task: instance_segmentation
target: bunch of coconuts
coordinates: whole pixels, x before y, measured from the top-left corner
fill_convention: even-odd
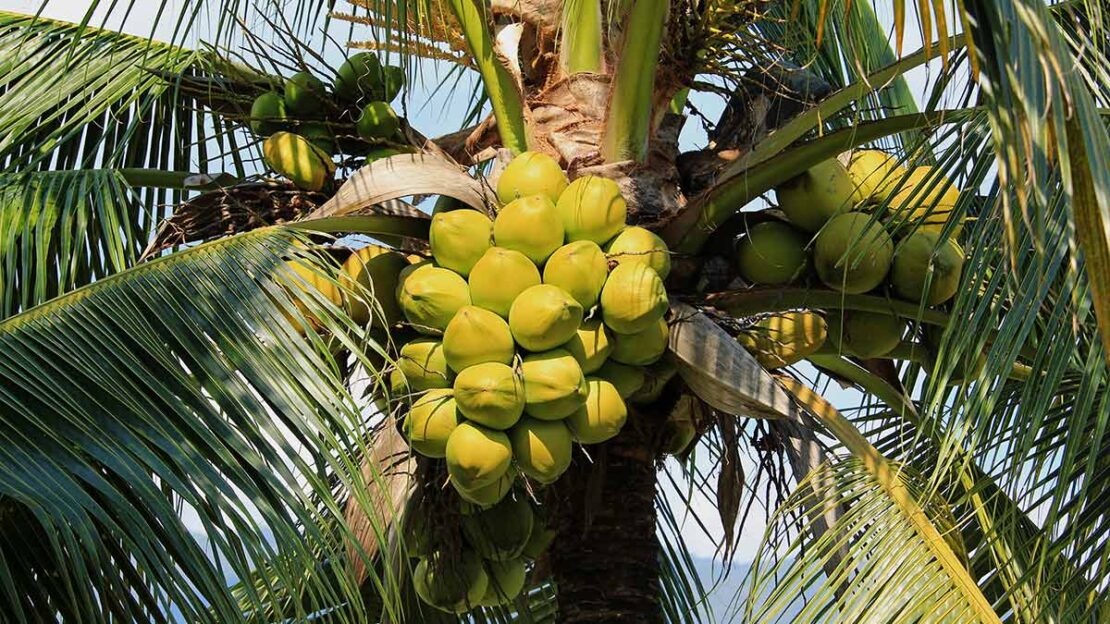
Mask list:
[[[285,80],[282,93],[271,91],[259,95],[251,104],[250,127],[255,134],[266,138],[263,144],[264,159],[270,168],[289,179],[300,188],[311,191],[320,191],[334,174],[335,166],[331,158],[337,151],[337,139],[332,125],[324,120],[333,114],[336,119],[354,123],[358,136],[370,145],[360,145],[369,161],[401,152],[385,143],[399,136],[400,122],[390,103],[404,87],[404,74],[399,66],[382,66],[375,53],[363,52],[349,57],[337,71],[331,92],[322,80],[306,71],[299,72]]]
[[[449,480],[465,509],[468,549],[461,555],[431,546],[424,551],[413,584],[426,603],[451,612],[510,599],[520,591],[526,544],[543,538],[523,490],[514,486],[522,476],[538,487],[555,482],[570,467],[573,444],[592,445],[617,436],[630,414],[625,401],[652,401],[674,370],[660,361],[667,347],[669,331],[664,316],[669,306],[663,281],[670,269],[669,252],[663,240],[644,228],[626,226],[627,205],[618,185],[610,179],[588,175],[570,182],[555,160],[542,153],[524,152],[506,166],[496,185],[500,208],[493,214],[467,208],[435,212],[429,229],[432,260],[409,266],[401,271],[396,300],[408,326],[421,335],[399,347],[398,366],[391,374],[392,394],[410,398],[402,429],[412,449],[423,456],[445,460]],[[446,581],[441,562],[448,558],[468,574]]]
[[[862,150],[823,162],[775,189],[779,207],[787,220],[772,219],[750,227],[738,244],[736,256],[739,273],[750,284],[783,286],[804,281],[812,271],[825,286],[847,294],[881,292],[928,307],[943,304],[955,295],[962,273],[965,254],[956,241],[963,223],[951,223],[950,236],[942,241],[941,234],[952,217],[959,194],[949,181],[924,165],[908,171],[887,154],[876,150]],[[900,343],[907,325],[895,315],[845,310],[825,317],[813,311],[792,311],[765,317],[737,338],[767,369],[790,365],[816,352],[828,339],[842,353],[865,359],[888,355]],[[883,216],[872,214],[876,206],[885,203],[889,209]]]

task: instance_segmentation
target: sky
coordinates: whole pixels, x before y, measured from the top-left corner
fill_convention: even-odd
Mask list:
[[[457,130],[460,117],[469,106],[468,97],[476,78],[471,72],[454,93],[436,87],[442,77],[440,68],[430,63],[420,66],[421,74],[417,82],[409,85],[406,114],[411,124],[429,137]],[[686,520],[683,533],[695,555],[704,558],[715,558],[718,554],[715,545],[723,533],[717,513],[715,501],[695,495],[691,502],[692,511],[706,524],[705,532],[691,519]],[[172,39],[174,25],[170,19],[157,19],[157,0],[140,0],[134,4],[123,30],[132,34],[166,40]],[[750,521],[738,538],[736,561],[748,561],[753,557],[763,535],[762,510],[752,511]],[[79,21],[88,10],[89,2],[82,0],[53,0],[43,12],[46,16],[69,21]],[[342,62],[343,55],[338,43],[347,40],[347,23],[339,23],[331,32],[336,38],[324,47],[323,58],[335,68]],[[718,97],[694,93],[692,102],[702,114],[711,119],[717,118],[725,103]],[[684,150],[705,146],[706,138],[700,125],[691,119],[682,135],[681,146]],[[925,95],[931,68],[927,65],[908,75],[911,90],[920,102]],[[843,407],[858,405],[860,396],[856,393],[832,387],[827,395],[834,404]],[[0,9],[33,14],[39,7],[39,0],[0,0]],[[909,52],[919,48],[921,39],[916,30],[916,15],[909,15],[904,51]],[[879,3],[878,14],[885,24],[892,24],[889,3]],[[170,0],[164,15],[176,16],[184,2],[180,0]],[[677,502],[686,496],[665,485],[672,502]],[[744,468],[747,475],[756,474],[756,465],[746,457]],[[353,39],[365,39],[369,35],[356,29]],[[681,474],[673,459],[668,467],[673,474]],[[259,33],[265,36],[267,28],[263,25],[252,25]],[[103,10],[94,14],[93,25],[99,25]],[[709,460],[703,459],[700,467],[704,469]],[[117,28],[118,20],[107,25]]]

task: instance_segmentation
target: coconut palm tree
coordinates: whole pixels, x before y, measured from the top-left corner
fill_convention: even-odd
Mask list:
[[[201,2],[160,4],[158,22],[174,24],[168,43],[96,27],[134,8],[93,0],[84,24],[0,12],[0,610],[9,621],[439,621],[505,621],[1098,622],[1110,617],[1110,460],[1110,141],[1104,116],[1110,91],[1105,9],[1100,2],[980,1],[918,3],[923,48],[905,51],[906,2],[893,1],[893,38],[865,1],[528,0]],[[672,249],[670,365],[676,373],[613,440],[577,453],[568,474],[545,490],[536,489],[556,538],[531,568],[527,592],[509,604],[446,616],[412,597],[408,509],[434,525],[458,520],[443,504],[441,464],[412,456],[393,421],[387,376],[403,331],[381,322],[393,296],[337,279],[337,266],[365,236],[409,254],[427,253],[425,197],[482,208],[495,203],[490,182],[509,158],[527,150],[549,154],[574,177],[589,173],[617,180],[629,204],[629,220],[659,233]],[[757,223],[780,218],[768,193],[818,165],[861,148],[882,148],[904,166],[932,167],[924,183],[962,189],[939,236],[959,241],[967,254],[956,298],[933,309],[880,292],[845,294],[814,281],[753,287],[734,272],[735,241]],[[402,119],[399,132],[373,147],[359,138],[351,112],[327,103],[319,120],[335,138],[338,170],[316,190],[301,189],[269,172],[252,126],[251,102],[301,70],[332,77],[323,47],[336,44],[396,58],[410,81],[440,66],[446,90],[477,76],[472,108],[458,113],[457,132],[430,139]],[[798,310],[893,314],[911,328],[887,356],[864,359],[826,345],[790,366],[767,371],[736,339],[769,315]],[[695,500],[710,500],[724,529],[718,555],[729,562],[740,534],[765,508],[768,526],[751,569],[723,612],[706,602],[718,579],[698,571],[686,542],[710,520]],[[674,460],[662,460],[670,421],[694,422],[697,439]],[[707,129],[707,146],[683,152],[680,132],[699,123]],[[359,323],[329,288],[372,308],[373,321]],[[906,79],[924,75],[924,106],[918,107]],[[866,212],[876,222],[894,211],[885,200]],[[713,100],[725,103],[718,120],[700,112]]]

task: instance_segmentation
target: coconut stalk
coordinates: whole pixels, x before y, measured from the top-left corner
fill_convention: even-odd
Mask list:
[[[611,87],[609,113],[602,142],[602,154],[607,162],[630,160],[643,163],[646,159],[652,123],[656,69],[661,52],[662,35],[669,10],[669,0],[635,0],[628,14],[619,61]]]
[[[602,24],[601,5],[599,0],[567,0],[564,5],[560,47],[560,67],[567,75],[585,72],[601,73],[603,67],[602,44]]]

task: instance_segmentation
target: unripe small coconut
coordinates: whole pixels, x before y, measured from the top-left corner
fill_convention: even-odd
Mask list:
[[[768,221],[752,226],[737,246],[737,265],[740,275],[751,284],[784,285],[793,282],[804,274],[808,265],[808,253],[806,249],[808,238],[788,224],[776,221]]]
[[[454,394],[459,411],[469,420],[493,429],[504,430],[513,426],[521,417],[525,404],[524,384],[520,375],[510,367],[502,363],[488,362],[468,367],[458,374],[454,383]]]
[[[458,274],[447,269],[429,266],[422,266],[403,276],[399,288],[398,302],[407,320],[420,333],[434,333],[445,329],[458,310],[470,304],[469,289],[465,280]]]
[[[494,483],[504,475],[509,468],[512,453],[509,439],[504,432],[490,428],[471,422],[462,422],[454,430],[448,439],[446,449],[446,461],[450,478],[457,483],[461,488],[472,491]]]
[[[628,400],[645,385],[645,368],[637,366],[631,366],[608,360],[592,375],[598,378],[606,380],[614,385],[622,398]]]
[[[645,330],[662,318],[668,308],[667,294],[660,276],[645,264],[631,264],[625,263],[617,266],[610,274],[602,291],[600,299],[604,323],[611,329],[618,334],[634,334]]]
[[[570,294],[555,286],[543,284],[525,289],[511,305],[509,316],[509,325],[513,337],[520,346],[527,350],[536,352],[549,350],[565,343],[575,334],[583,318],[583,308]]]
[[[493,222],[484,214],[478,211],[469,209],[460,209],[436,214],[432,217],[429,232],[429,240],[432,252],[438,265],[456,272],[465,277],[469,275],[472,268],[491,246]]]
[[[502,477],[492,484],[471,490],[461,487],[457,481],[451,481],[453,487],[465,505],[472,513],[482,509],[491,507],[505,498],[512,490],[512,486],[516,477],[516,473],[511,467]]]
[[[474,552],[464,551],[457,558],[449,557],[444,553],[438,552],[419,562],[413,572],[413,589],[422,601],[439,610],[451,613],[462,613],[477,606],[488,590],[489,580],[481,560]]]
[[[484,606],[495,606],[507,604],[516,598],[523,590],[526,579],[526,567],[523,559],[519,558],[507,561],[490,561],[487,565],[489,580],[486,593],[479,603]]]
[[[683,453],[697,435],[697,429],[694,423],[688,418],[669,418],[665,425],[665,438],[660,450],[666,454],[675,455],[679,455]]]
[[[608,262],[604,253],[598,245],[591,241],[577,241],[562,246],[549,257],[544,267],[543,282],[561,288],[577,300],[584,310],[588,310],[596,304],[608,275]]]
[[[378,101],[367,104],[362,110],[356,124],[356,131],[361,138],[370,141],[378,141],[387,140],[396,136],[400,129],[400,121],[395,112],[389,104],[385,102]]]
[[[568,185],[568,179],[556,161],[548,155],[538,152],[526,151],[515,157],[503,170],[497,184],[497,193],[499,201],[503,204],[507,204],[519,198],[534,195],[543,195],[554,204]]]
[[[458,415],[456,402],[450,389],[433,389],[426,392],[415,400],[409,412],[406,416],[403,425],[406,437],[413,450],[427,457],[436,458],[445,458],[448,440],[461,421]]]
[[[327,103],[326,87],[322,81],[308,72],[301,71],[293,75],[286,80],[284,98],[285,108],[292,116],[302,118],[313,118],[321,116]]]
[[[616,387],[606,380],[592,377],[587,379],[588,393],[585,403],[566,419],[567,425],[577,441],[583,444],[597,444],[615,437],[627,421],[627,408]]]
[[[383,70],[377,55],[370,52],[362,52],[353,55],[346,60],[337,71],[334,91],[339,98],[348,102],[355,102],[379,99],[383,93]]]
[[[335,135],[329,126],[323,123],[317,122],[307,122],[299,124],[296,128],[297,133],[307,139],[325,153],[331,155],[336,152]]]
[[[615,236],[624,228],[627,215],[627,204],[617,183],[610,179],[597,176],[583,176],[570,183],[559,197],[556,207],[564,227],[567,241],[591,241],[598,245],[604,244]]]
[[[887,200],[900,179],[907,174],[905,169],[899,165],[893,157],[879,150],[858,150],[852,153],[847,169],[852,182],[857,186],[857,193],[863,200],[877,203],[881,203]]]
[[[624,364],[638,366],[644,366],[649,365],[659,360],[667,349],[669,336],[669,328],[665,320],[661,318],[657,322],[640,332],[633,334],[618,334],[614,336],[615,344],[610,356],[614,361]]]
[[[548,421],[525,417],[518,422],[509,432],[514,458],[521,472],[540,483],[545,484],[553,483],[568,469],[572,458],[572,435],[562,420]]]
[[[271,91],[258,96],[252,103],[250,114],[250,127],[255,134],[265,137],[279,131],[284,127],[287,117],[284,100],[281,94]]]
[[[331,180],[335,170],[335,165],[330,156],[302,136],[288,132],[275,132],[263,142],[263,153],[266,164],[276,172],[286,177],[299,188],[310,191],[320,191]]]
[[[604,325],[598,317],[583,321],[575,335],[561,347],[571,353],[578,362],[584,374],[591,374],[604,364],[613,348],[612,338]]]
[[[779,207],[786,215],[791,223],[804,230],[811,232],[816,232],[835,215],[852,209],[859,200],[854,183],[843,165],[837,159],[829,159],[818,164],[775,189]]]
[[[514,498],[506,498],[492,507],[464,517],[462,526],[464,535],[476,553],[483,558],[492,561],[508,561],[519,557],[530,536],[535,518],[529,502],[523,496]]]
[[[964,251],[953,239],[947,239],[941,244],[938,233],[918,231],[903,240],[896,248],[890,280],[898,297],[918,302],[923,301],[930,306],[939,305],[951,299],[958,290],[964,262]]]
[[[754,326],[738,335],[737,340],[754,355],[761,365],[770,370],[794,364],[813,353],[823,345],[827,336],[827,324],[822,316],[814,312],[802,312],[795,311],[775,314],[758,321]]]
[[[515,353],[515,346],[508,324],[500,317],[492,312],[476,306],[470,305],[459,309],[446,327],[443,337],[444,354],[451,369],[458,372],[475,365],[488,362],[510,364]]]
[[[848,213],[833,218],[816,237],[814,256],[816,270],[820,278],[827,286],[849,294],[860,294],[872,290],[881,284],[890,268],[894,248],[891,239],[880,223],[872,221],[869,215],[861,213]]]
[[[356,292],[365,291],[362,295],[367,298],[372,297],[381,314],[385,327],[391,327],[401,320],[403,315],[395,294],[400,281],[400,274],[410,263],[401,253],[376,245],[369,245],[352,253],[343,264],[340,276],[340,282],[345,288]],[[364,300],[348,295],[347,300],[347,309],[351,318],[361,325],[369,324],[374,314]]]
[[[468,281],[473,304],[491,311],[504,318],[508,318],[512,303],[525,290],[541,283],[540,274],[535,264],[526,256],[520,252],[499,247],[491,247],[471,269]]]
[[[906,327],[905,322],[894,314],[881,314],[854,310],[852,311],[832,311],[827,314],[828,340],[843,353],[862,358],[877,358],[888,354],[899,344]]]
[[[610,259],[620,264],[644,264],[653,269],[661,279],[666,279],[671,269],[670,253],[666,244],[659,236],[644,228],[636,226],[626,228],[606,245],[606,252]]]
[[[521,252],[538,265],[542,265],[553,252],[563,244],[564,234],[562,223],[551,200],[546,195],[528,195],[512,201],[501,209],[494,222],[494,236],[497,246]]]
[[[395,393],[416,392],[438,388],[449,388],[453,385],[454,374],[448,367],[441,342],[434,338],[426,337],[412,340],[401,347],[398,355],[396,368],[391,376],[392,388]]]
[[[534,560],[539,558],[547,549],[556,536],[556,532],[545,525],[537,515],[533,526],[533,530],[529,540],[522,552],[522,557],[526,559]]]
[[[530,416],[544,420],[558,420],[566,417],[579,407],[586,398],[587,390],[585,378],[577,361],[570,353],[562,349],[555,349],[545,352],[525,355],[521,366],[524,382],[526,403],[525,410]]]

